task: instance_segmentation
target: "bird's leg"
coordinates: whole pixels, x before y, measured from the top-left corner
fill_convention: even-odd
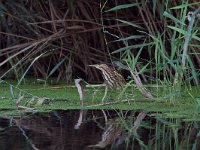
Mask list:
[[[108,91],[108,87],[106,86],[103,98],[102,99],[102,104],[106,96]]]

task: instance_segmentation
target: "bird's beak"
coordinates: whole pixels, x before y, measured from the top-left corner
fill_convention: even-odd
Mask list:
[[[93,67],[97,67],[96,63],[95,65],[89,65],[87,66]]]
[[[100,65],[95,64],[93,65],[89,65],[87,66],[98,68],[96,69],[100,68],[98,66]]]
[[[89,65],[87,66],[93,67],[96,65]]]

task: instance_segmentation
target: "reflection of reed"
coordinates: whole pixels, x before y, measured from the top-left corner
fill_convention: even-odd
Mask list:
[[[87,113],[87,110],[80,110],[79,117],[78,121],[77,122],[74,126],[74,129],[78,129],[76,130],[80,129],[80,127],[83,122],[83,120]]]
[[[26,130],[33,131],[35,133],[39,134],[43,134],[47,137],[51,136],[52,134],[51,130],[50,130],[47,128],[53,124],[50,123],[49,125],[49,121],[48,123],[45,118],[38,116],[33,116],[35,117],[29,116],[31,117],[27,117],[17,120],[16,121],[16,125],[21,127]]]
[[[6,129],[3,135],[0,133],[0,145],[2,150],[2,145],[4,146],[3,149],[20,149],[29,147],[29,149],[38,149],[43,150],[50,149],[54,150],[55,149],[61,150],[70,149],[80,149],[86,147],[90,144],[94,143],[98,140],[101,130],[94,123],[90,122],[86,123],[85,121],[83,125],[81,122],[82,127],[78,130],[74,130],[74,125],[77,121],[79,111],[72,110],[70,111],[54,111],[51,113],[44,113],[30,114],[24,115],[20,117],[16,117],[12,120],[13,124],[12,127]],[[85,119],[85,111],[81,111],[81,118]],[[8,147],[10,141],[12,141],[12,145],[15,145],[15,148],[10,148],[11,146]],[[81,121],[83,120],[79,118]],[[91,113],[88,114],[91,115]],[[92,116],[87,116],[90,117]],[[1,117],[0,120],[1,122]]]
[[[191,123],[183,123],[179,120],[171,119],[155,119],[149,120],[149,118],[144,119],[147,114],[146,112],[140,112],[134,120],[133,118],[134,114],[132,112],[124,114],[120,117],[118,117],[120,114],[110,110],[105,112],[108,118],[116,117],[112,119],[103,118],[100,110],[83,110],[79,111],[72,110],[68,111],[54,111],[51,113],[42,113],[23,115],[20,117],[0,117],[0,150],[23,149],[37,149],[44,150],[49,149],[54,150],[87,149],[91,148],[116,149],[138,149],[143,149],[147,148],[156,149],[159,147],[163,147],[166,149],[188,149],[200,149],[199,126],[199,122]],[[78,129],[74,130],[74,125],[77,124]],[[94,143],[98,144],[92,145]]]

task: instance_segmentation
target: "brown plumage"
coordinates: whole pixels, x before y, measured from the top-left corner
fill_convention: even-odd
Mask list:
[[[122,87],[125,83],[125,80],[122,75],[121,75],[112,67],[107,66],[109,65],[103,64],[97,64],[93,65],[88,65],[96,68],[100,70],[101,70],[104,81],[107,87],[111,89],[118,89]]]

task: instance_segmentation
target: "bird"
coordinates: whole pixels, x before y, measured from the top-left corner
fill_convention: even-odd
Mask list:
[[[123,87],[123,86],[126,82],[123,76],[116,71],[115,68],[112,67],[107,65],[108,64],[95,64],[93,65],[88,65],[91,67],[95,67],[95,68],[100,70],[102,74],[103,80],[104,78],[104,82],[106,86],[106,87],[105,91],[104,96],[102,99],[102,103],[103,102],[107,94],[108,89],[117,90]]]
[[[116,141],[119,141],[115,143],[117,144],[120,141],[118,140],[122,140],[123,136],[122,136],[124,133],[124,127],[121,121],[121,118],[115,118],[113,119],[109,119],[108,122],[106,122],[104,129],[104,130],[101,137],[101,142],[100,140],[97,144],[93,145],[89,145],[88,147],[104,148],[108,145],[112,144]]]

